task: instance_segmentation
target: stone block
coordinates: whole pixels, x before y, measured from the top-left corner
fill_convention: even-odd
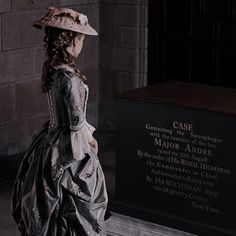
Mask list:
[[[77,64],[79,68],[84,69],[84,68],[97,67],[99,63],[98,60],[98,46],[99,48],[98,41],[98,37],[90,37],[88,36],[84,41],[84,46],[79,56],[76,61],[76,65]]]
[[[88,0],[60,0],[60,5],[63,6],[79,5],[84,4],[86,4],[90,1]]]
[[[141,73],[147,73],[148,57],[148,50],[146,49],[144,50],[139,50],[138,52],[139,56],[138,67],[138,72]]]
[[[114,135],[116,131],[116,127],[115,110],[115,106],[114,99],[110,99],[107,99],[106,100],[99,104],[99,129],[103,131],[108,132],[110,133],[110,137]]]
[[[148,49],[148,27],[143,27],[141,28],[140,29],[140,33],[139,48],[142,49]]]
[[[116,5],[106,4],[100,4],[100,39],[102,43],[103,46],[110,46],[117,45],[118,47],[119,35],[119,30],[120,26],[115,24],[115,20],[114,18]]]
[[[45,94],[41,93],[41,86],[40,88],[41,83],[41,79],[33,79],[33,80],[21,83],[16,85],[16,113],[17,119],[24,119],[28,117],[32,117],[44,114],[48,114],[48,110],[46,96]]]
[[[139,55],[137,50],[131,49],[114,48],[114,56],[112,62],[112,69],[123,71],[134,72],[138,72],[138,59]]]
[[[120,30],[120,46],[123,48],[134,48],[143,49],[147,49],[148,45],[148,31],[147,27],[121,27]]]
[[[11,1],[7,0],[1,0],[0,3],[0,13],[3,12],[9,11],[11,8]]]
[[[100,65],[98,65],[102,68],[111,68],[111,67],[113,63],[114,58],[114,54],[115,48],[111,47],[103,46],[100,47],[100,52],[99,57]]]
[[[108,97],[112,97],[114,94],[115,90],[115,86],[114,84],[118,77],[118,73],[117,71],[106,68],[101,68],[99,78],[100,78],[99,89],[100,93],[99,94],[99,101],[100,103],[104,101]]]
[[[133,87],[134,82],[136,79],[136,74],[138,73],[122,72],[118,72],[118,76],[117,76],[116,80],[114,80],[112,84],[113,84],[113,91],[114,95],[116,93],[127,91],[132,89]]]
[[[0,155],[3,155],[8,156],[25,152],[29,145],[32,139],[33,135],[37,133],[40,129],[43,123],[48,120],[48,116],[44,115],[45,116],[41,116],[23,120],[11,122],[6,125],[2,126],[0,126]]]
[[[100,13],[100,23],[102,23],[101,26],[104,25],[113,25],[114,27],[114,23],[115,11],[116,7],[115,5],[107,4],[100,4],[100,9],[99,7]]]
[[[146,86],[147,81],[146,80],[146,73],[138,73],[122,72],[118,72],[118,75],[116,81],[114,81],[115,87],[115,88],[114,92],[123,92],[134,89]]]
[[[0,144],[1,142],[0,149],[0,155],[3,156],[8,155],[8,135],[9,127],[6,125],[2,126],[0,126]]]
[[[45,51],[44,47],[38,47],[34,48],[34,59],[33,66],[34,66],[33,70],[33,74],[36,75],[40,75],[40,77],[42,73],[42,69],[43,65],[47,58],[46,53],[46,49]]]
[[[98,102],[99,95],[99,91],[98,87],[99,83],[98,77],[99,79],[99,73],[98,68],[90,68],[92,69],[87,69],[81,72],[86,75],[87,79],[85,82],[89,87],[89,94],[88,103],[91,103]]]
[[[3,123],[8,122],[14,119],[14,107],[15,103],[14,92],[14,87],[11,85],[7,85],[5,86],[0,86],[0,123]]]
[[[118,1],[116,0],[100,0],[100,3],[105,4],[109,4],[116,3]]]
[[[141,73],[137,73],[136,78],[137,83],[132,86],[135,90],[135,88],[146,87],[147,85],[147,73],[145,72]]]
[[[119,29],[120,27],[116,25],[108,24],[104,24],[100,26],[100,35],[99,33],[100,42],[102,42],[102,46],[113,46],[118,47],[119,45]]]
[[[40,19],[46,12],[47,11],[37,11],[31,12],[17,12],[7,13],[2,15],[2,50],[8,50],[24,48],[43,45],[43,38],[44,34],[42,30],[39,30],[32,27],[32,23],[36,20]]]
[[[87,107],[87,112],[86,117],[88,122],[96,128],[98,127],[98,103],[96,102],[92,103],[89,103]]]
[[[110,69],[107,69],[101,68],[99,78],[100,78],[99,87],[99,103],[103,103],[103,102],[108,100],[109,99],[113,99],[114,95],[119,92],[122,92],[137,88],[146,86],[147,80],[147,74],[145,73],[138,73],[128,72],[118,71]]]
[[[61,0],[12,0],[12,9],[15,10],[27,10],[45,8],[51,6],[59,5],[60,1]]]
[[[79,7],[77,3],[77,6],[74,6],[70,8],[73,9],[86,15],[87,15],[89,22],[89,23],[99,34],[99,6],[98,4],[94,4],[80,5]]]
[[[4,52],[0,53],[0,72],[1,70],[0,77],[0,84],[3,83],[8,83],[12,81],[15,81],[25,79],[32,75],[33,71],[33,54],[31,49],[23,49],[21,50],[17,50],[9,52]]]
[[[144,4],[146,5],[140,6],[140,27],[148,27],[148,5]]]
[[[134,70],[129,72],[140,73],[146,73],[147,71],[147,50],[136,50],[135,57],[136,55],[136,61],[134,67],[131,67],[135,69]]]
[[[115,15],[115,23],[120,25],[127,26],[138,26],[136,27],[146,26],[148,22],[148,11],[147,6],[126,5],[117,5]]]
[[[100,96],[109,96],[113,97],[116,93],[124,92],[133,89],[144,86],[143,80],[144,78],[144,73],[137,73],[118,71],[114,72],[113,70],[106,70],[105,73],[103,69],[103,75],[101,75],[102,80],[101,83],[103,84],[101,88],[109,88],[109,91],[105,90],[106,89],[101,90]]]
[[[2,40],[1,38],[2,38],[1,33],[0,34],[0,51],[1,53],[2,49],[2,42],[1,44]],[[1,15],[0,18],[0,32],[1,32],[3,31],[1,31],[2,27],[1,24],[2,26],[1,21]]]
[[[138,73],[146,72],[147,64],[147,51],[145,50],[124,49],[119,48],[115,48],[114,52],[114,56],[112,65],[112,69],[129,72],[140,72]]]
[[[148,5],[148,0],[116,0],[118,4],[129,4],[132,5],[130,4],[137,5]]]
[[[12,155],[24,152],[27,150],[32,140],[34,134],[37,134],[41,128],[44,123],[48,120],[48,116],[47,115],[44,115],[36,117],[18,121],[11,124],[10,123],[8,127],[5,131],[7,135],[7,143],[8,147],[7,150],[7,155]]]

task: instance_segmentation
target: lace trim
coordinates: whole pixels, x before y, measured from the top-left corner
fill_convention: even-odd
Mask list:
[[[68,71],[75,73],[75,72],[74,68],[66,64],[60,64],[56,65],[52,65],[53,68],[57,70],[60,69],[64,68],[65,69]]]

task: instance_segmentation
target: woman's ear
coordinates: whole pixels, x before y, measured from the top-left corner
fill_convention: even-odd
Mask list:
[[[84,40],[85,36],[85,35],[81,33],[78,33],[78,36],[77,36],[80,41],[83,37]]]
[[[76,45],[75,38],[73,38],[73,45],[75,48]]]

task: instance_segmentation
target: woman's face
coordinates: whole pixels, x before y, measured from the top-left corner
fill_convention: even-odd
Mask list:
[[[74,58],[77,58],[81,51],[83,46],[83,43],[85,36],[83,33],[81,36],[81,34],[77,36],[76,37],[72,43],[71,46],[70,46],[66,49],[68,53],[69,52]]]

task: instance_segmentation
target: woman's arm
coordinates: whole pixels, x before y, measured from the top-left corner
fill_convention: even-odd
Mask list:
[[[93,139],[92,140],[90,143],[90,145],[95,149],[96,155],[98,152],[98,143],[96,139],[92,136]]]
[[[66,84],[64,87],[63,91],[64,97],[64,101],[66,105],[69,117],[70,123],[70,127],[71,131],[75,131],[84,132],[87,140],[88,140],[89,144],[93,147],[97,155],[98,151],[98,144],[95,138],[93,137],[90,126],[85,119],[83,109],[82,111],[83,104],[81,104],[79,90],[79,84],[78,78],[71,74],[70,73],[68,78],[66,78]]]
[[[69,119],[70,127],[71,131],[77,131],[81,129],[84,125],[85,119],[80,98],[79,89],[79,84],[78,78],[71,73],[67,72],[65,72],[66,77],[67,76],[64,80],[65,82],[63,87],[62,92],[64,99],[65,104],[67,108]]]

